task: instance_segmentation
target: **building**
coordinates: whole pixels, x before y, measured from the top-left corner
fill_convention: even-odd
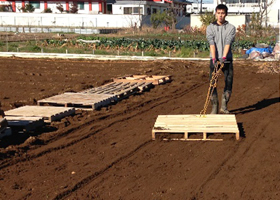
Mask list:
[[[215,5],[212,3],[204,3],[200,4],[197,0],[197,2],[193,2],[190,6],[187,7],[187,11],[185,11],[189,14],[196,14],[200,13],[200,11],[201,9],[203,13],[208,12],[213,12],[215,8]]]
[[[172,1],[168,0],[114,0],[70,0],[72,1],[64,0],[66,1],[48,0],[41,1],[35,0],[28,0],[30,1],[22,0],[0,0],[0,4],[5,5],[10,9],[6,11],[18,12],[22,12],[21,8],[29,3],[35,8],[34,13],[42,13],[45,9],[50,8],[53,13],[61,13],[57,8],[58,3],[62,5],[65,12],[69,12],[72,5],[75,4],[78,6],[78,13],[83,14],[133,14],[150,15],[159,11],[164,11],[169,9],[173,6],[173,8],[178,16],[184,16],[186,13],[186,6],[192,4],[184,0],[174,0],[173,5],[172,5]]]
[[[201,0],[194,0],[194,1],[191,6],[187,8],[187,13],[192,14],[199,14],[201,9],[203,13],[207,11],[209,12],[213,12],[215,8],[218,4],[223,4],[227,5],[228,9],[228,14],[231,15],[244,15],[249,16],[254,13],[259,13],[264,10],[267,4],[267,12],[264,12],[264,24],[262,25],[270,25],[274,27],[279,27],[280,19],[280,0],[214,0],[212,4],[204,4],[203,2],[201,6],[200,1]]]
[[[187,5],[191,5],[191,3],[186,1],[180,0],[174,0],[173,5],[172,4],[172,1],[168,0],[148,0],[144,1],[140,0],[116,0],[116,1],[113,5],[113,14],[135,14],[150,15],[153,13],[157,13],[158,11],[162,12],[172,8],[172,5],[177,16],[184,16],[186,13],[186,7]]]
[[[246,14],[259,13],[263,11],[267,6],[267,11],[263,13],[265,16],[264,25],[270,25],[274,27],[279,26],[280,20],[280,0],[214,0],[214,4],[215,6],[221,3],[226,4],[229,8],[228,12],[231,14]]]
[[[23,0],[0,0],[0,5],[9,5],[11,8],[12,12],[22,12],[21,9],[23,7],[27,4],[30,4],[35,8],[34,13],[40,13],[44,12],[45,9],[49,8],[51,9],[53,13],[60,13],[60,11],[56,8],[58,4],[62,5],[65,12],[69,11],[72,5],[75,4],[78,6],[78,13],[85,14],[91,14],[106,13],[107,11],[107,1],[105,0],[83,0],[85,1],[79,0],[73,0],[69,1],[67,0],[63,1],[51,0],[37,1],[39,0],[31,0],[27,1]]]

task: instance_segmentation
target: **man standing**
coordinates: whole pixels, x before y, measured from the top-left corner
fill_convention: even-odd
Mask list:
[[[231,50],[231,46],[234,40],[236,30],[234,26],[227,21],[225,19],[227,15],[228,10],[227,6],[223,4],[219,4],[215,9],[215,13],[216,21],[212,23],[207,27],[206,32],[206,36],[208,41],[210,45],[210,80],[211,80],[215,65],[217,64],[217,60],[219,60],[221,64],[225,64],[222,70],[224,74],[225,84],[224,91],[222,95],[222,104],[220,109],[220,113],[228,114],[229,112],[227,108],[228,103],[232,92],[233,76],[233,65],[232,61],[233,59]],[[211,97],[210,97],[212,105],[212,109],[211,114],[218,114],[218,108],[219,104],[218,99],[217,89],[215,88]]]

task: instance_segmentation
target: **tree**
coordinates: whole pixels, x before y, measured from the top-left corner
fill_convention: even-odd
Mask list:
[[[152,24],[155,29],[161,25],[162,24],[164,24],[166,26],[171,26],[173,22],[173,19],[171,15],[166,11],[163,12],[157,11],[157,13],[153,13],[151,16],[151,20],[150,18]]]
[[[25,6],[21,7],[20,11],[21,10],[23,12],[27,12],[31,13],[34,12],[35,9],[33,5],[31,4],[26,4]]]
[[[175,26],[177,22],[176,21],[176,16],[174,6],[174,0],[172,0],[171,3],[171,8],[168,9],[168,14],[170,17],[172,28],[174,30],[175,30]]]
[[[12,6],[9,5],[0,5],[0,12],[9,12],[10,11],[10,7]]]
[[[267,14],[269,13],[269,9],[272,5],[273,3],[274,5],[275,0],[258,0],[260,11],[258,14],[259,14],[259,21],[260,25],[264,24],[262,23],[265,22],[265,27],[267,27],[267,20],[268,22]]]
[[[162,13],[159,11],[156,12],[158,13],[154,13],[152,14],[150,19],[153,27],[155,29],[163,23],[163,17],[164,19],[163,13]]]
[[[211,12],[205,12],[204,14],[200,14],[200,20],[202,24],[202,26],[206,27],[207,26],[216,20],[215,15]]]
[[[51,8],[46,8],[46,10],[45,8],[43,12],[46,13],[52,13],[52,12]]]
[[[58,10],[62,13],[64,10],[63,5],[60,3],[55,4],[58,6],[56,6],[57,10]]]
[[[76,3],[72,3],[74,4],[71,4],[70,11],[70,13],[78,13],[78,5]]]

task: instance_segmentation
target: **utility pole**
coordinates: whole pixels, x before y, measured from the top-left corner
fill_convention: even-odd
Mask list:
[[[267,0],[265,0],[265,27],[267,27]]]
[[[201,0],[200,5],[200,14],[202,14],[202,0]]]
[[[171,11],[172,15],[172,31],[176,30],[175,29],[175,16],[176,18],[175,13],[174,4],[174,0],[171,1],[171,5],[172,13]]]

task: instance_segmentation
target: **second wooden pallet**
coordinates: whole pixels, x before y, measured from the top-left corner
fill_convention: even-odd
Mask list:
[[[63,93],[65,94],[58,95],[41,100],[37,101],[39,106],[45,105],[54,106],[63,106],[67,107],[84,108],[90,108],[97,109],[101,107],[109,105],[112,101],[116,101],[117,99],[115,95],[101,94],[103,95],[98,94],[82,93]]]
[[[183,137],[178,140],[212,140],[218,141],[223,139],[211,139],[207,138],[207,134],[212,133],[212,134],[219,133],[234,133],[236,136],[236,140],[239,140],[239,132],[236,120],[235,115],[230,114],[226,115],[206,115],[202,116],[198,115],[160,115],[158,116],[152,131],[152,139],[155,140],[156,133],[184,133]],[[202,133],[204,138],[198,139],[192,139],[188,137],[192,133]]]
[[[16,116],[35,117],[41,117],[45,120],[44,121],[49,123],[50,122],[57,120],[59,120],[67,116],[72,115],[75,113],[75,109],[73,108],[56,107],[52,106],[23,106],[21,107],[6,111],[5,114],[7,116]]]

